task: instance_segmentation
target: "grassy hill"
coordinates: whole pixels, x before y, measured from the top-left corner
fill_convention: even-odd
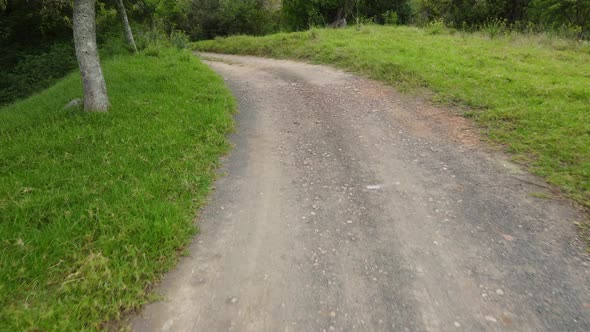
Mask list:
[[[0,110],[0,331],[73,331],[101,329],[106,321],[119,318],[122,312],[137,308],[148,299],[147,289],[174,263],[195,230],[193,220],[210,188],[219,157],[229,149],[226,135],[232,128],[233,98],[220,78],[186,51],[150,49],[137,56],[116,56],[103,64],[112,107],[108,114],[88,114],[79,109],[63,110],[64,105],[82,94],[79,73],[71,74],[43,92]]]
[[[337,30],[313,30],[296,33],[282,33],[264,37],[238,36],[194,43],[194,49],[205,51],[297,59],[332,65],[391,84],[402,90],[417,93],[426,90],[434,92],[433,101],[468,106],[464,116],[473,117],[492,141],[501,143],[514,155],[514,159],[529,166],[531,170],[561,188],[570,196],[590,208],[590,44],[541,35],[504,35],[494,38],[482,33],[474,34],[458,32],[433,24],[427,28],[370,26]]]

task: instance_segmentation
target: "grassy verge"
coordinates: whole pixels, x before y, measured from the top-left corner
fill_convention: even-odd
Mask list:
[[[239,36],[195,43],[194,49],[206,51],[300,59],[333,65],[392,84],[403,90],[418,91],[425,88],[435,93],[434,100],[447,103],[458,103],[469,106],[471,110],[465,115],[474,117],[485,129],[492,140],[504,144],[517,160],[529,166],[535,172],[561,188],[580,203],[590,207],[590,45],[539,36],[514,35],[494,39],[478,34],[451,33],[410,27],[363,26],[360,30],[353,28],[338,30],[312,30],[304,32],[257,37]]]
[[[226,135],[232,128],[233,98],[220,78],[187,52],[150,49],[139,56],[116,56],[103,64],[112,105],[109,114],[87,114],[80,110],[64,110],[63,105],[81,95],[79,74],[71,74],[43,92],[0,110],[0,325],[2,330],[68,331],[100,329],[105,321],[119,318],[122,311],[135,309],[148,300],[147,290],[175,261],[195,230],[193,219],[210,188],[219,157],[229,149]]]

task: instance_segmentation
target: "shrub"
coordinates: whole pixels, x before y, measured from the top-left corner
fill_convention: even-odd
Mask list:
[[[168,38],[164,30],[155,25],[154,26],[140,30],[137,32],[135,37],[137,46],[139,50],[146,49],[152,47],[159,47],[164,45],[168,42]]]
[[[516,21],[510,25],[510,30],[525,34],[532,34],[540,32],[539,28],[541,27],[539,26],[533,22],[527,21]]]
[[[507,25],[507,21],[504,19],[490,19],[483,24],[481,28],[481,31],[485,33],[492,39],[496,38],[497,36],[502,35],[508,33]]]
[[[371,25],[376,24],[375,20],[373,17],[359,16],[361,17],[357,17],[356,20],[357,25]]]
[[[188,36],[182,31],[178,30],[173,30],[169,37],[172,45],[179,49],[186,49],[190,41]]]
[[[425,28],[428,34],[432,35],[436,35],[441,34],[444,32],[446,27],[444,21],[441,19],[437,19],[439,20],[435,20],[428,23]]]
[[[385,25],[398,25],[399,23],[399,18],[397,12],[389,10],[390,11],[386,11],[383,15],[383,20]]]
[[[563,38],[570,39],[580,39],[583,37],[582,34],[583,30],[581,26],[575,25],[568,23],[564,24],[563,24],[556,29],[557,35]]]

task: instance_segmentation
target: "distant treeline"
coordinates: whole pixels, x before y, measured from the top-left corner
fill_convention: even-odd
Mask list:
[[[441,0],[414,0],[410,2],[413,8],[413,21],[418,24],[423,24],[432,20],[441,19],[448,25],[457,28],[479,28],[491,22],[504,21],[507,25],[517,27],[525,27],[536,32],[566,28],[577,30],[579,37],[588,37],[590,30],[590,0]]]
[[[590,39],[590,0],[281,0],[123,0],[140,44],[165,36],[173,36],[196,40],[239,34],[261,35],[281,31],[295,31],[327,26],[337,20],[346,20],[348,24],[412,24],[421,26],[435,22],[452,28],[470,31],[484,29],[504,30],[508,29],[526,32],[561,31],[560,36],[581,39]],[[0,101],[0,105],[30,94],[50,84],[76,67],[72,43],[71,18],[73,0],[0,0]],[[116,53],[124,49],[124,43],[118,40],[122,35],[114,0],[97,0],[97,14],[98,36],[104,55]]]
[[[378,24],[409,24],[424,25],[432,21],[443,21],[448,27],[474,29],[492,21],[503,21],[508,25],[535,26],[539,29],[554,29],[563,25],[578,29],[580,37],[590,34],[590,0],[281,0],[123,0],[133,25],[159,29],[169,34],[174,30],[182,30],[193,40],[238,34],[260,35],[280,31],[293,31],[328,25],[338,19],[345,18],[349,24],[372,22]],[[0,44],[3,54],[7,47],[18,48],[49,44],[57,40],[70,40],[71,34],[72,0],[0,0]],[[103,24],[114,15],[114,0],[97,0],[99,29],[113,30],[118,24]]]
[[[578,32],[578,36],[587,38],[590,33],[590,0],[283,0],[282,15],[282,28],[289,30],[299,30],[328,24],[338,18],[338,12],[343,11],[349,23],[365,22],[369,21],[380,24],[409,24],[424,25],[433,21],[443,21],[445,25],[456,28],[475,30],[492,22],[502,22],[508,26],[537,32],[545,30],[568,28]]]
[[[281,0],[123,0],[133,24],[159,28],[169,34],[174,30],[183,30],[192,40],[237,34],[247,34],[260,35],[278,31],[293,31],[328,25],[338,19],[345,18],[349,24],[373,22],[379,24],[409,24],[424,25],[429,22],[441,20],[449,27],[474,29],[491,21],[504,21],[509,25],[530,25],[550,29],[565,25],[578,28],[581,36],[590,34],[590,0]],[[72,0],[0,0],[0,45],[4,51],[7,46],[28,46],[51,41],[71,38]],[[112,16],[115,7],[114,0],[97,0],[99,29],[103,20]],[[103,24],[102,29],[113,29]]]
[[[406,24],[425,25],[433,21],[442,21],[447,26],[459,29],[476,30],[491,22],[498,22],[523,31],[536,32],[566,28],[573,31],[580,38],[587,38],[590,34],[590,0],[281,0],[179,0],[178,5],[183,7],[182,13],[173,24],[184,30],[194,39],[208,39],[213,37],[237,34],[249,34],[260,35],[278,31],[296,31],[316,27],[326,26],[339,19],[344,18],[351,24],[372,22],[378,24]]]

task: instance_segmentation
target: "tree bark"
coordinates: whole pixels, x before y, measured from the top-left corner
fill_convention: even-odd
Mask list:
[[[105,81],[100,63],[96,39],[95,4],[95,0],[75,0],[73,12],[73,26],[76,55],[80,70],[83,85],[84,97],[84,110],[91,111],[106,112],[109,107],[109,103]]]
[[[125,7],[123,1],[124,0],[116,0],[118,8],[119,15],[121,19],[124,29],[125,36],[127,41],[129,45],[133,50],[136,54],[138,52],[136,44],[134,40],[133,34],[129,23],[128,18]]]

